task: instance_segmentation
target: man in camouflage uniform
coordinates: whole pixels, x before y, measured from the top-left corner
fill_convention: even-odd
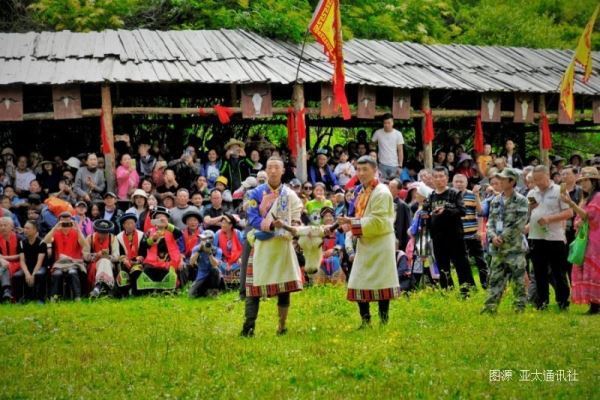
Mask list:
[[[490,213],[487,225],[487,234],[491,244],[490,249],[492,257],[488,296],[482,312],[495,313],[509,278],[512,279],[515,299],[514,304],[515,310],[519,312],[524,310],[526,302],[525,280],[526,266],[525,256],[526,252],[526,246],[523,234],[528,214],[528,202],[526,198],[514,190],[518,177],[518,173],[513,168],[506,168],[496,176],[501,180],[502,193],[496,196],[492,201],[490,207]]]

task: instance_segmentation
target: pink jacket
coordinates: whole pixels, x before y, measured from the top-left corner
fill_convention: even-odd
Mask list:
[[[117,195],[119,199],[124,200],[129,200],[129,191],[137,188],[140,180],[138,174],[136,170],[130,171],[127,167],[119,166],[116,171],[117,191]]]

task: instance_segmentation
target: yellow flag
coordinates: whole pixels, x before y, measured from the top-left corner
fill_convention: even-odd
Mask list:
[[[591,42],[591,38],[595,23],[600,7],[598,4],[591,18],[587,24],[578,42],[575,52],[575,59],[584,69],[584,76],[583,81],[587,83],[587,81],[591,75],[592,71]]]
[[[574,84],[574,68],[575,64],[573,60],[569,65],[562,78],[560,85],[560,105],[563,109],[567,115],[569,119],[573,120],[574,108],[574,98],[573,94]]]

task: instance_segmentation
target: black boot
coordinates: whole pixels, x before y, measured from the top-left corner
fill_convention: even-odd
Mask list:
[[[5,287],[4,286],[2,297],[2,302],[12,302],[13,296],[12,297],[12,292],[9,286]]]
[[[254,337],[254,328],[253,326],[249,326],[249,324],[245,323],[244,324],[242,331],[240,332],[240,336],[249,338]]]
[[[599,313],[600,311],[600,304],[598,303],[590,303],[590,307],[586,314],[590,315],[594,315]]]
[[[371,325],[371,319],[370,315],[366,315],[368,316],[361,316],[361,324],[358,329],[360,330],[369,328]]]
[[[369,303],[367,302],[359,302],[358,304],[359,308],[359,312],[361,317],[361,324],[359,328],[360,329],[365,329],[369,327],[370,327],[371,319]]]
[[[384,301],[379,301],[379,315],[381,324],[384,325],[388,323],[389,317],[389,307],[390,301],[388,300],[382,300]]]
[[[258,315],[260,300],[258,297],[246,297],[245,302],[245,319],[242,331],[241,330],[240,336],[245,337],[253,337],[254,333],[256,320]]]

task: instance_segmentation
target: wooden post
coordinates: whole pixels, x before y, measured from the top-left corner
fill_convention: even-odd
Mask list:
[[[106,138],[109,144],[110,152],[105,155],[105,172],[107,183],[107,191],[115,191],[115,152],[114,145],[113,122],[112,104],[111,97],[110,86],[108,83],[104,83],[101,88],[102,110],[102,116],[105,130]]]
[[[298,136],[296,136],[296,143],[298,143],[298,154],[296,158],[296,177],[304,183],[307,179],[307,152],[306,147],[307,137],[299,143]],[[303,110],[305,106],[304,91],[303,85],[299,83],[294,84],[292,100],[295,112],[299,112]],[[306,129],[306,137],[310,136],[308,126]],[[298,133],[295,128],[293,134],[298,135]]]
[[[540,162],[548,167],[550,167],[550,163],[548,151],[542,148],[542,132],[540,128],[539,130],[539,144]],[[540,94],[539,101],[539,110],[540,116],[542,113],[546,113],[545,95],[544,94]]]
[[[433,166],[432,143],[425,144],[423,141],[424,145],[423,150],[424,150],[424,154],[425,168],[431,169]],[[423,90],[421,107],[423,111],[428,111],[430,108],[430,103],[429,90]],[[423,135],[425,128],[425,118],[423,115],[421,129],[421,134]]]
[[[239,98],[237,92],[237,85],[235,84],[231,84],[230,86],[231,102],[231,106],[234,107],[239,107]]]

